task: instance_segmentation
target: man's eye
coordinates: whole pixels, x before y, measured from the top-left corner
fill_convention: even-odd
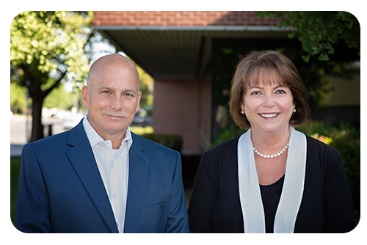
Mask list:
[[[135,96],[131,93],[124,93],[123,95],[126,97],[133,97]]]

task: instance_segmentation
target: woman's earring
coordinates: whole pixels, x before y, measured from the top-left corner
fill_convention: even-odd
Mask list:
[[[294,115],[296,113],[296,109],[294,109],[293,112]]]
[[[244,115],[246,113],[242,110],[241,109],[241,114]]]

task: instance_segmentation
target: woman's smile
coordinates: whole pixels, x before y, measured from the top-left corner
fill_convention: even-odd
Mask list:
[[[260,116],[264,118],[273,118],[277,117],[280,113],[259,113]]]

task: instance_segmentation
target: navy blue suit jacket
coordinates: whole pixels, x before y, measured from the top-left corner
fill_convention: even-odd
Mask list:
[[[111,205],[96,163],[92,150],[81,121],[76,127],[68,131],[25,145],[22,152],[21,168],[16,209],[16,228],[24,232],[32,232],[103,233],[118,232]],[[124,232],[128,233],[135,232],[142,233],[155,232],[189,232],[187,212],[184,197],[184,192],[181,167],[181,158],[179,153],[132,133],[133,143],[129,152],[129,177],[127,202]]]

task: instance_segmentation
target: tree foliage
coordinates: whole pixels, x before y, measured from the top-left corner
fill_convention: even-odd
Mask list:
[[[282,11],[275,11],[273,12],[259,12],[258,15],[270,18],[279,18],[280,20],[278,26],[281,28],[292,28],[295,30],[289,34],[289,38],[297,37],[302,43],[303,50],[307,53],[302,58],[307,62],[312,56],[316,56],[320,60],[326,61],[329,60],[329,56],[335,53],[335,44],[339,41],[344,41],[348,48],[353,49],[360,55],[360,26],[358,21],[355,16],[350,13],[341,11],[329,11],[325,12],[311,11],[304,12],[300,11],[295,12],[291,11],[286,12]]]
[[[89,59],[85,52],[85,48],[94,32],[90,29],[92,16],[87,12],[41,11],[37,12],[22,12],[15,17],[11,25],[10,46],[11,81],[27,88],[27,92],[32,101],[31,109],[32,111],[32,130],[31,141],[43,138],[42,113],[42,106],[45,98],[54,89],[59,87],[62,82],[71,81],[75,83],[75,87],[84,82],[89,66]]]
[[[153,103],[153,93],[152,95],[153,89],[153,78],[148,74],[140,67],[136,64],[135,64],[139,73],[140,79],[140,89],[142,93],[141,101],[140,102],[140,106],[146,110],[152,107]]]
[[[15,83],[11,83],[10,86],[10,108],[13,113],[24,113],[26,110],[27,103],[26,102],[26,88],[24,87],[19,86]]]

